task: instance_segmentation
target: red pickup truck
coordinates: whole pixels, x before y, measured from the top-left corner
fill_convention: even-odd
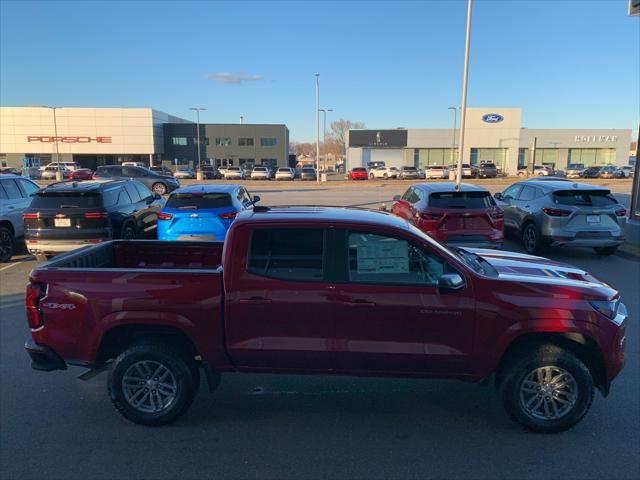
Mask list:
[[[108,390],[115,407],[129,420],[143,424],[166,424],[186,411],[198,389],[202,371],[213,389],[224,371],[455,378],[477,382],[494,379],[499,396],[510,416],[530,429],[546,432],[565,430],[581,420],[591,405],[595,387],[605,395],[624,363],[626,309],[617,291],[580,269],[538,257],[502,251],[446,248],[401,218],[382,212],[342,208],[287,207],[275,208],[260,207],[237,216],[224,244],[145,241],[113,241],[68,253],[32,270],[26,296],[27,317],[32,336],[25,346],[36,370],[56,370],[79,364],[95,371],[110,366]]]

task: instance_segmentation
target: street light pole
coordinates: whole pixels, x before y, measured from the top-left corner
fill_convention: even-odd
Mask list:
[[[199,112],[206,110],[206,108],[198,107],[191,107],[190,110],[196,111],[197,121],[197,157],[198,155],[197,164],[197,168],[196,179],[199,181],[203,180],[203,175],[201,169],[201,149],[200,151],[201,145],[200,139],[199,118]]]
[[[458,161],[456,179],[456,190],[459,190],[462,176],[462,162],[464,151],[464,138],[466,118],[467,90],[469,54],[470,46],[471,21],[472,13],[472,0],[468,0],[467,11],[466,34],[465,52],[464,61],[462,93],[461,112],[461,119]]]
[[[334,110],[332,109],[321,109],[319,110],[323,112],[323,136],[324,150],[324,154],[323,171],[327,172],[326,171],[326,160],[327,155],[326,134],[326,120],[327,112],[331,112]]]
[[[452,133],[453,140],[452,145],[452,164],[454,163],[456,146],[455,136],[456,136],[457,116],[457,107],[453,106],[455,107],[448,107],[449,110],[453,110],[454,112],[453,132]]]
[[[54,133],[55,137],[54,138],[56,158],[55,160],[57,164],[56,177],[56,181],[62,181],[64,178],[61,166],[59,159],[59,154],[58,139],[57,126],[56,109],[61,107],[56,107],[44,106],[44,108],[48,108],[52,110],[53,114],[54,128]]]
[[[316,132],[317,136],[316,141],[316,175],[318,184],[320,183],[319,168],[320,142],[320,126],[319,122],[320,108],[320,92],[319,79],[320,73],[315,73],[316,81]]]

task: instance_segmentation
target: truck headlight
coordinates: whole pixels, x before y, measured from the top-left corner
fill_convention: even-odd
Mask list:
[[[590,300],[589,302],[592,307],[600,313],[610,319],[615,321],[618,311],[618,307],[620,304],[620,299],[616,299],[614,300]]]

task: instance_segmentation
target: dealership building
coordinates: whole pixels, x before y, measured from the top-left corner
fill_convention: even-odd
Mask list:
[[[581,163],[586,166],[611,164],[621,166],[628,164],[631,139],[631,129],[530,129],[521,126],[521,108],[467,108],[463,159],[473,165],[489,162],[495,163],[499,170],[508,175],[515,175],[519,169],[524,168],[531,163],[531,152],[535,150],[535,165],[545,164],[561,171],[570,163]],[[387,166],[412,166],[423,168],[432,165],[449,165],[457,160],[457,145],[459,138],[459,129],[411,129],[349,130],[346,141],[347,169],[369,165],[375,162],[383,162]]]
[[[53,109],[45,107],[0,107],[0,166],[21,168],[27,166],[45,165],[55,160],[57,151],[60,161],[77,162],[80,166],[93,169],[101,165],[117,164],[127,161],[143,162],[148,165],[177,165],[193,167],[197,164],[197,129],[196,123],[149,108],[82,108],[66,107]],[[216,165],[266,164],[280,166],[288,166],[289,132],[286,125],[244,124],[200,124],[201,161]]]

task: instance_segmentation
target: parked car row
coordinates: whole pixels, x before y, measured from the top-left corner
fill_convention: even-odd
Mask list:
[[[413,166],[391,167],[383,165],[376,165],[368,169],[364,167],[355,167],[347,172],[346,178],[350,180],[383,179],[448,179],[450,176],[450,172],[455,172],[458,165],[434,165],[428,166],[423,169],[419,169]],[[462,178],[494,178],[498,176],[498,170],[494,163],[484,162],[477,166],[473,166],[469,164],[462,164]]]
[[[635,171],[635,167],[630,165],[620,167],[612,165],[587,167],[583,164],[569,164],[565,172],[565,176],[568,178],[628,178],[632,177]]]

